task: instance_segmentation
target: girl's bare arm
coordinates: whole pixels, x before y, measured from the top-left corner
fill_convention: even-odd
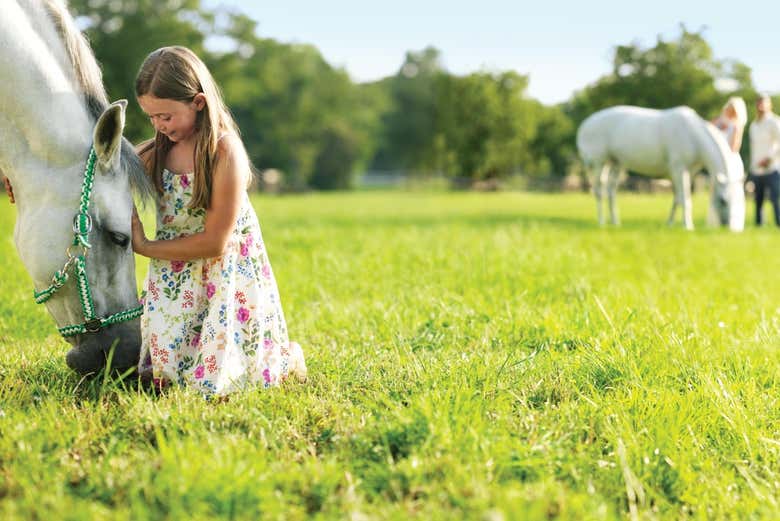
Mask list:
[[[168,260],[181,260],[185,261],[200,258],[218,257],[222,255],[234,229],[241,206],[249,174],[249,168],[245,153],[238,137],[228,135],[218,143],[218,160],[213,173],[211,203],[206,212],[204,231],[187,236],[168,240],[150,240],[146,238],[142,225],[135,211],[133,217],[133,248],[136,253],[152,258]]]

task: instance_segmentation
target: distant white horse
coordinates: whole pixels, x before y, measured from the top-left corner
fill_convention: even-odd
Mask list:
[[[0,169],[12,182],[18,210],[14,238],[19,255],[34,283],[36,302],[45,303],[63,335],[73,346],[66,358],[69,366],[82,374],[97,371],[106,363],[106,350],[116,342],[113,367],[128,368],[136,366],[140,344],[139,312],[133,254],[130,246],[131,184],[149,190],[143,169],[129,142],[122,138],[126,101],[108,104],[97,62],[60,0],[3,0],[0,26]]]
[[[674,187],[674,200],[668,221],[673,224],[677,206],[682,206],[684,227],[693,230],[691,191],[691,177],[703,168],[707,168],[712,182],[709,222],[729,226],[732,230],[740,231],[744,228],[745,210],[745,199],[743,187],[744,168],[738,155],[731,152],[721,132],[715,127],[701,118],[689,107],[681,107],[665,110],[656,110],[627,106],[617,106],[596,112],[585,120],[578,129],[577,145],[580,156],[588,169],[593,172],[593,182],[597,205],[599,224],[605,223],[602,205],[603,198],[608,197],[611,222],[616,225],[619,221],[615,200],[618,178],[627,170],[651,177],[670,177]]]

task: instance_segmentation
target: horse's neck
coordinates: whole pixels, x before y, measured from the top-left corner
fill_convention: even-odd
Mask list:
[[[75,76],[54,26],[41,7],[26,0],[4,2],[4,12],[0,20],[0,81],[0,168],[10,170],[9,177],[13,178],[15,165],[42,162],[54,167],[69,165],[82,158],[89,146],[93,122],[87,110],[82,94],[76,90]]]

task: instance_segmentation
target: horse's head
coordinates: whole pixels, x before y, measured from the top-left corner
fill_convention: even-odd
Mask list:
[[[35,284],[36,300],[45,303],[61,332],[73,346],[66,357],[69,367],[82,374],[98,371],[105,365],[110,348],[114,346],[112,366],[121,370],[137,364],[140,345],[138,301],[130,225],[133,205],[131,183],[145,179],[143,168],[131,145],[122,137],[126,101],[119,101],[106,108],[98,118],[92,133],[92,148],[87,148],[77,157],[53,160],[52,164],[59,164],[56,171],[41,175],[42,165],[28,165],[27,171],[37,171],[39,175],[32,175],[37,186],[30,186],[30,181],[20,183],[17,199],[19,208],[15,238],[20,256]]]
[[[733,152],[722,132],[712,124],[700,119],[704,129],[711,139],[706,141],[708,145],[706,149],[704,164],[709,172],[712,186],[708,218],[708,224],[715,226],[727,226],[733,231],[740,231],[744,230],[745,208],[744,179],[745,175],[743,162],[739,154]]]
[[[726,157],[726,172],[716,172],[712,182],[713,186],[712,190],[709,219],[712,224],[727,226],[733,231],[743,231],[745,222],[744,164],[738,154],[728,153]]]

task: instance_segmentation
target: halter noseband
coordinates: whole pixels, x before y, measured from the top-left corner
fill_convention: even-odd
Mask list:
[[[74,241],[66,250],[68,258],[62,269],[54,273],[50,286],[41,291],[34,291],[35,302],[39,304],[46,302],[67,282],[71,268],[75,269],[79,296],[85,320],[84,324],[76,324],[58,328],[61,335],[66,337],[87,333],[95,333],[110,325],[134,319],[142,315],[144,307],[140,306],[103,317],[96,317],[92,294],[88,280],[86,268],[86,259],[91,246],[88,240],[92,227],[92,220],[88,212],[92,192],[96,159],[95,147],[91,147],[87,162],[81,192],[79,211],[74,217],[73,224]],[[72,247],[77,249],[77,255],[71,252]]]

